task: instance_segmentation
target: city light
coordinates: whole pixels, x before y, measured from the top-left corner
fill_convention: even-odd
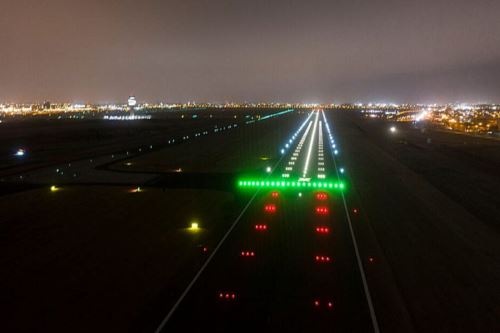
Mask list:
[[[15,154],[15,156],[21,157],[25,155],[26,153],[25,149],[18,149]]]

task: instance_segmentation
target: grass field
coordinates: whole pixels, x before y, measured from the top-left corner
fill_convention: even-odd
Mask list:
[[[212,191],[145,189],[139,193],[130,193],[131,188],[90,186],[60,188],[57,192],[46,188],[0,197],[0,209],[2,213],[1,236],[2,250],[0,257],[3,272],[0,277],[4,292],[2,296],[3,320],[2,330],[12,332],[32,331],[65,332],[113,331],[125,331],[133,327],[149,307],[154,307],[159,294],[167,302],[176,295],[206,255],[201,248],[206,246],[209,252],[222,232],[233,219],[238,207],[232,194]],[[185,228],[194,220],[200,223],[201,231],[192,233]],[[25,208],[20,208],[19,202],[23,202]]]

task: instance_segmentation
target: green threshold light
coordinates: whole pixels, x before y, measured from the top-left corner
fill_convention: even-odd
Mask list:
[[[345,184],[342,182],[316,181],[307,182],[305,181],[293,181],[271,180],[245,179],[243,179],[238,181],[238,187],[243,188],[289,188],[306,189],[308,188],[313,189],[317,188],[326,189],[335,189],[342,190],[345,188]]]

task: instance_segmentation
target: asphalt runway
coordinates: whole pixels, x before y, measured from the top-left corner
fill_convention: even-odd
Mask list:
[[[371,332],[375,331],[350,232],[341,192],[336,189],[307,188],[303,189],[249,189],[240,199],[251,202],[248,208],[192,286],[178,302],[178,306],[165,318],[159,332],[197,332],[268,331],[299,332],[321,330],[344,332]],[[305,122],[292,144],[286,139],[288,146],[284,149],[282,158],[270,177],[288,180],[302,178],[306,184],[311,183],[320,175],[327,173],[331,181],[337,174],[333,160],[334,146],[330,143],[322,112],[314,112]]]

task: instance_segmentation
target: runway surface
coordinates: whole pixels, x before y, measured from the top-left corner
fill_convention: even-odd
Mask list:
[[[326,182],[334,182],[336,187],[342,180],[342,171],[335,166],[340,148],[336,144],[325,115],[320,109],[309,113],[284,142],[281,152],[282,156],[277,165],[259,180],[248,181],[249,185],[241,188],[245,193],[241,199],[249,202],[247,208],[219,247],[207,250],[208,261],[163,320],[157,331],[167,332],[176,331],[204,332],[209,331],[276,331],[299,332],[324,329],[335,331],[372,332],[377,330],[375,315],[370,313],[369,300],[356,255],[347,215],[342,196],[343,189],[325,186]]]

